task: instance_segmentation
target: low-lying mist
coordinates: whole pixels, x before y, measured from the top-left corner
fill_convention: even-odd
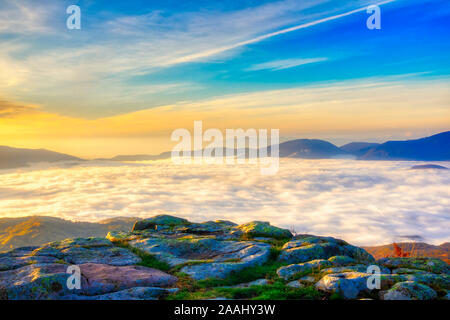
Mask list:
[[[278,226],[294,229],[298,233],[307,233],[339,237],[357,245],[375,245],[389,243],[403,237],[421,237],[428,243],[439,244],[450,240],[450,170],[409,170],[416,162],[359,161],[353,160],[313,160],[281,159],[279,173],[272,176],[261,175],[258,165],[176,165],[168,161],[155,161],[144,163],[91,162],[67,167],[40,167],[3,171],[0,175],[0,217],[14,217],[34,215],[54,216],[77,221],[94,221],[118,216],[145,217],[165,213],[187,218],[192,221],[226,219],[239,223],[254,220],[264,220]],[[449,166],[448,162],[440,165]]]

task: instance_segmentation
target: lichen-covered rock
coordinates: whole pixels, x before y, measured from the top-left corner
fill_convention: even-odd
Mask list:
[[[0,299],[64,299],[111,300],[158,299],[177,290],[174,286],[178,278],[159,270],[135,265],[141,261],[142,251],[171,266],[175,270],[188,275],[195,280],[214,278],[224,279],[245,269],[264,264],[269,260],[274,239],[292,238],[283,247],[277,259],[281,267],[276,271],[280,277],[291,282],[287,283],[287,287],[298,288],[315,284],[317,289],[330,293],[337,293],[347,299],[378,296],[382,299],[447,299],[450,288],[449,266],[439,259],[427,258],[384,258],[376,263],[372,256],[362,249],[336,238],[305,235],[292,236],[288,230],[275,227],[265,222],[256,221],[238,226],[232,222],[219,220],[200,223],[191,223],[184,219],[165,215],[161,215],[137,222],[134,231],[110,231],[106,238],[79,238],[53,242],[39,247],[24,247],[0,254]],[[70,290],[67,285],[67,267],[74,264],[81,268],[81,289]],[[374,276],[368,268],[377,265],[380,269],[381,289],[368,289],[368,280]],[[245,288],[268,285],[271,280],[260,279],[251,282],[238,284],[233,288]],[[125,248],[124,244],[132,248]]]
[[[355,299],[363,292],[367,292],[371,291],[368,285],[368,281],[372,274],[357,272],[346,272],[342,273],[325,275],[321,280],[317,282],[315,286],[319,290],[331,293],[337,293],[347,299]],[[405,280],[401,275],[388,275],[380,275],[380,289],[385,289],[398,282]]]
[[[368,273],[369,269],[369,265],[360,264],[356,264],[356,265],[345,266],[328,268],[321,270],[321,273],[327,274],[332,273],[354,272]],[[391,274],[391,271],[387,268],[382,266],[378,266],[380,269],[380,273],[383,274]]]
[[[154,229],[156,230],[160,227],[170,227],[182,225],[187,225],[191,223],[188,220],[168,215],[159,215],[143,220],[137,221],[133,227],[132,231],[136,231],[148,229]]]
[[[3,271],[15,269],[28,265],[34,264],[51,263],[55,263],[59,261],[59,259],[53,257],[45,256],[15,256],[7,253],[0,256],[0,271]]]
[[[151,287],[135,287],[133,288],[127,289],[116,292],[96,296],[92,297],[91,296],[92,300],[155,300],[163,298],[170,294],[176,293],[180,289],[176,288],[171,288],[165,289],[167,288]]]
[[[361,291],[367,290],[367,278],[370,276],[367,274],[356,272],[345,272],[347,273],[332,274],[324,276],[319,282],[315,285],[318,290],[325,291],[331,293],[337,293],[341,295],[347,299],[353,299],[357,298]]]
[[[212,221],[201,223],[180,224],[173,226],[161,225],[156,229],[135,230],[130,232],[118,231],[109,231],[106,238],[115,243],[121,243],[139,239],[154,238],[178,238],[192,236],[201,236],[205,238],[208,237],[223,240],[236,240],[240,237],[234,232],[236,224],[228,221],[220,220]]]
[[[86,278],[87,282],[80,290],[77,294],[90,295],[95,295],[113,292],[136,287],[171,287],[177,280],[177,278],[159,270],[142,266],[113,266],[102,264],[87,263],[80,265],[80,269],[83,276]]]
[[[33,251],[31,253],[32,256],[41,257],[39,256],[53,257],[61,259],[64,257],[64,254],[59,250],[53,247],[47,245],[36,249]]]
[[[397,282],[393,287],[380,295],[383,300],[428,300],[435,299],[437,296],[436,292],[428,286],[413,281]]]
[[[28,247],[24,247],[16,248],[12,250],[5,253],[0,253],[0,257],[7,255],[13,257],[20,257],[30,255],[35,250],[39,248],[39,246],[26,246]]]
[[[444,273],[446,274],[450,274],[450,266],[442,260],[435,258],[427,258],[401,257],[394,257],[390,258],[383,258],[378,260],[376,264],[382,265],[390,269],[404,268],[422,270],[429,272],[440,274]]]
[[[136,240],[129,242],[130,246],[144,251],[167,263],[172,266],[189,263],[202,262],[230,262],[231,260],[235,263],[241,262],[245,259],[256,260],[261,256],[266,256],[270,250],[270,245],[251,241],[221,241],[207,237],[191,237],[181,238],[166,238],[158,237]]]
[[[417,274],[408,274],[404,275],[405,279],[412,281],[418,282],[432,287],[444,289],[449,290],[450,288],[450,276],[446,274],[423,273]]]
[[[328,261],[334,266],[339,267],[344,266],[348,266],[356,263],[355,259],[352,258],[348,256],[334,256],[328,259]]]
[[[393,269],[392,272],[394,274],[424,274],[428,273],[427,271],[415,269],[403,268],[396,268],[398,269]]]
[[[66,285],[68,276],[69,276],[66,272],[68,266],[61,264],[34,264],[11,270],[0,272],[0,290],[2,293],[3,299],[14,300],[22,300],[57,299],[60,294],[70,294],[69,290]]]
[[[176,288],[170,288],[148,287],[135,287],[115,292],[92,296],[81,295],[71,294],[63,296],[59,299],[64,300],[157,300],[165,297],[170,294],[176,293],[180,289]]]
[[[216,256],[211,257],[213,262],[204,263],[185,266],[180,271],[185,273],[197,280],[212,278],[216,278],[223,279],[234,273],[256,265],[261,265],[269,259],[270,253],[270,245],[262,243],[255,243],[249,242],[245,243],[243,247],[237,251],[230,250],[232,247],[238,247],[230,241],[228,245],[226,241],[222,241],[223,245],[222,249],[218,248],[217,247]],[[239,242],[240,245],[243,245]]]
[[[313,260],[309,262],[297,264],[293,264],[279,268],[277,271],[278,276],[286,280],[288,280],[294,277],[299,277],[311,273],[315,271],[318,272],[323,268],[333,265],[327,260],[320,259],[318,260]]]
[[[334,256],[347,256],[355,260],[355,262],[362,263],[371,263],[376,260],[368,253],[364,249],[350,245],[342,240],[329,237],[322,237],[306,235],[295,236],[294,240],[290,241],[283,246],[282,251],[278,258],[279,261],[292,264],[306,262],[317,259],[328,259]]]
[[[64,255],[64,261],[71,264],[97,263],[102,264],[106,264],[114,266],[123,266],[136,264],[141,262],[141,259],[136,255],[126,249],[118,247],[98,247],[89,249],[81,247],[72,247],[64,250],[62,252]]]
[[[141,238],[142,238],[142,236],[136,232],[128,232],[120,231],[112,230],[114,231],[109,231],[106,236],[107,239],[114,243],[114,242],[118,242],[135,240]]]
[[[254,221],[245,224],[239,225],[237,229],[242,231],[244,236],[251,237],[266,237],[280,239],[292,238],[293,236],[289,230],[280,228],[273,226],[271,226],[269,222]]]
[[[113,246],[112,242],[106,239],[98,238],[91,238],[83,239],[80,238],[76,239],[67,239],[62,241],[49,243],[40,248],[36,249],[31,253],[34,259],[46,259],[61,259],[63,262],[71,264],[98,263],[120,266],[136,264],[142,261],[140,258],[127,249]]]
[[[301,283],[311,284],[316,282],[317,281],[316,278],[310,275],[306,276],[305,276],[298,279]]]
[[[327,268],[321,270],[321,273],[326,274],[343,273],[346,272],[354,272],[367,273],[367,265],[360,264],[356,264],[358,265],[348,266],[335,267]]]
[[[4,271],[0,273],[0,290],[4,296],[3,298],[12,300],[21,299],[61,299],[65,297],[73,297],[76,295],[80,297],[97,295],[115,292],[136,287],[168,287],[173,285],[177,280],[177,278],[158,270],[140,266],[130,266],[118,267],[101,264],[94,264],[90,263],[80,265],[81,277],[81,289],[69,289],[67,282],[71,274],[67,273],[68,265],[60,264],[39,264],[31,265],[8,271]]]
[[[112,247],[114,245],[108,239],[91,237],[92,238],[71,238],[60,241],[51,242],[42,247],[43,248],[51,247],[59,250],[63,250],[72,247],[81,247],[88,248],[103,247],[108,246]]]
[[[180,232],[193,234],[198,235],[218,235],[223,234],[230,233],[236,225],[235,223],[229,221],[223,220],[218,220],[214,221],[209,221],[201,223],[193,223],[189,225],[185,226],[176,227],[176,231]]]

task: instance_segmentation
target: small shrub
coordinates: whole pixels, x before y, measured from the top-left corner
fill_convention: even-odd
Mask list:
[[[405,251],[399,246],[395,243],[393,243],[394,253],[394,257],[410,257],[410,252],[407,252]]]

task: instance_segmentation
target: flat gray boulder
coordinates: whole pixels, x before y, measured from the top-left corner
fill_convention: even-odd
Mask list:
[[[268,259],[270,254],[270,245],[265,243],[248,241],[222,241],[211,238],[195,237],[178,238],[174,239],[168,238],[155,237],[153,238],[143,239],[131,241],[129,245],[154,256],[158,259],[165,262],[171,266],[176,266],[186,264],[180,271],[188,274],[195,279],[218,278],[224,278],[233,273],[248,267],[265,263]]]
[[[331,293],[336,293],[347,299],[356,299],[362,292],[370,292],[371,290],[368,285],[368,281],[372,274],[357,272],[346,272],[342,273],[325,275],[321,280],[316,283],[315,287],[319,290]],[[381,289],[387,289],[397,282],[403,281],[406,279],[399,275],[395,275],[387,274],[389,275],[382,274],[380,279]]]
[[[169,287],[175,284],[177,280],[177,278],[159,270],[142,266],[113,266],[102,264],[87,263],[87,264],[80,265],[81,272],[87,283],[80,290],[79,294],[90,295],[95,295],[119,291],[135,287]]]
[[[59,259],[55,257],[43,256],[33,256],[29,255],[21,256],[16,256],[12,254],[6,253],[1,255],[0,256],[0,271],[3,271],[15,269],[25,266],[33,264],[52,263],[56,263]],[[32,252],[28,252],[29,254]]]
[[[2,299],[15,300],[23,300],[56,299],[62,294],[69,294],[70,292],[66,285],[69,274],[66,274],[67,266],[63,264],[33,264],[16,269],[0,272],[0,296]]]
[[[79,239],[67,239],[63,241],[49,243],[33,251],[31,254],[34,258],[43,257],[60,259],[69,264],[78,264],[91,263],[106,264],[116,266],[132,265],[141,262],[141,259],[130,251],[124,248],[114,246],[110,240],[102,238],[95,238]]]
[[[282,267],[277,270],[278,276],[286,280],[291,279],[295,277],[300,277],[304,275],[309,274],[315,271],[318,272],[322,269],[332,265],[332,263],[327,260],[320,259],[316,260],[311,260],[313,261],[298,264],[294,264]]]
[[[3,299],[15,300],[28,299],[32,300],[49,299],[63,299],[78,296],[79,299],[83,299],[89,296],[99,295],[116,292],[137,287],[168,287],[173,286],[176,282],[178,278],[158,270],[141,266],[113,266],[101,264],[94,264],[90,263],[80,265],[81,277],[81,289],[68,289],[67,282],[71,274],[67,273],[67,269],[68,265],[62,264],[34,264],[11,270],[0,272],[0,297]]]

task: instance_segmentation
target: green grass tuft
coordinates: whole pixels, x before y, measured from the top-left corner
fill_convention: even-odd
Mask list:
[[[192,292],[185,289],[178,292],[166,298],[169,300],[197,300],[210,299],[218,297],[223,297],[229,299],[240,299],[263,300],[275,300],[298,299],[306,299],[310,300],[323,298],[324,295],[318,291],[313,286],[302,288],[294,288],[288,287],[283,284],[278,282],[273,284],[262,286],[254,286],[247,288],[221,288],[203,289]]]
[[[126,243],[116,243],[114,244],[118,246],[129,250],[133,253],[140,257],[142,261],[136,265],[138,265],[148,267],[156,269],[163,271],[168,271],[171,269],[170,265],[165,262],[159,260],[155,257],[153,255],[149,254],[144,251],[137,248],[134,248],[130,246]]]

